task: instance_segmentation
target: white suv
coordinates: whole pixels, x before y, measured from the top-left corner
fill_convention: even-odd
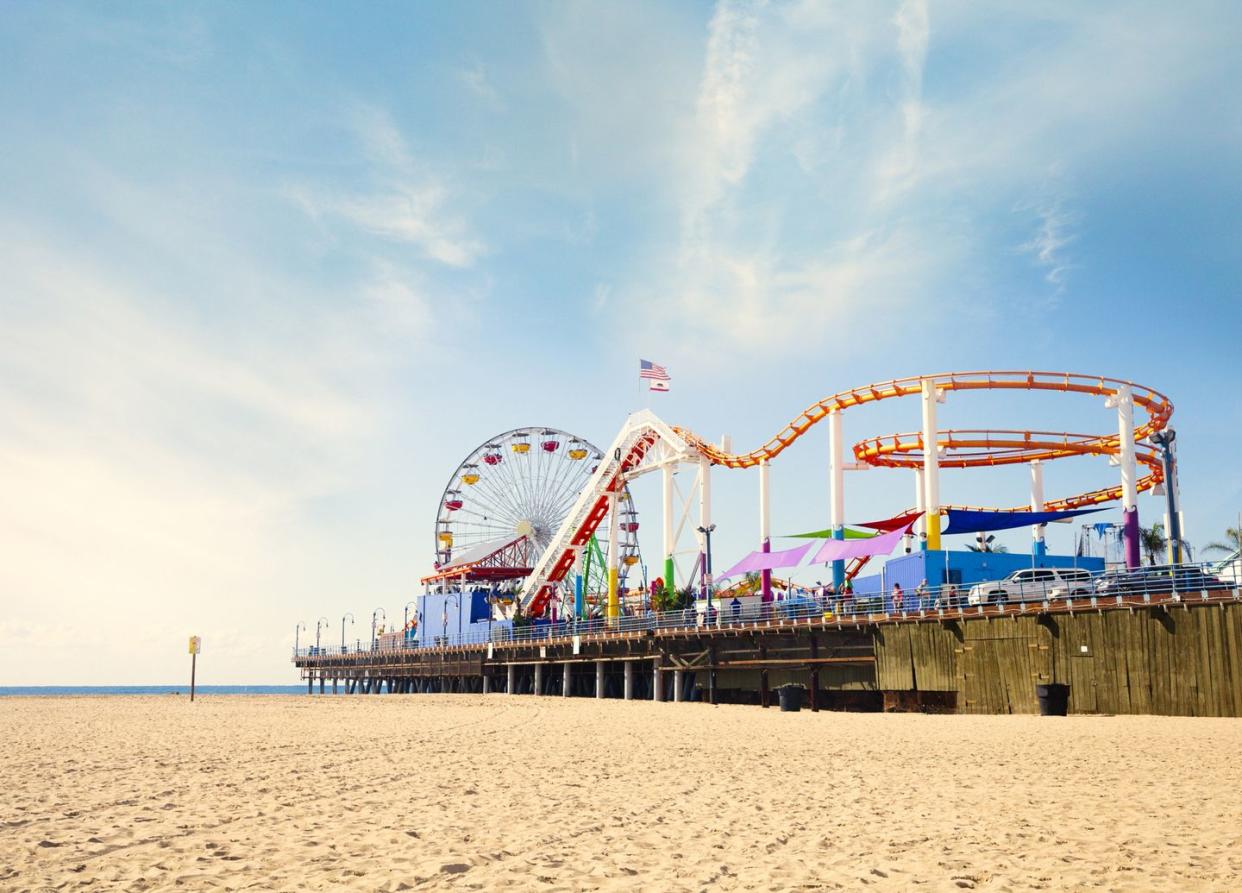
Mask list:
[[[974,605],[1012,601],[1032,601],[1089,595],[1092,589],[1091,576],[1087,570],[1073,568],[1031,568],[1014,571],[1002,580],[980,583],[970,587],[967,603]]]

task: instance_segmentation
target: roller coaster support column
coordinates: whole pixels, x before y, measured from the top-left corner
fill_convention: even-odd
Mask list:
[[[574,586],[574,620],[585,620],[585,606],[583,568],[586,550],[586,546],[579,546],[577,552],[575,563],[577,570]]]
[[[1042,512],[1044,508],[1043,481],[1043,464],[1038,460],[1030,461],[1031,480],[1031,499],[1030,506],[1032,512]],[[1045,535],[1046,525],[1038,524],[1032,526],[1033,546],[1032,554],[1037,557],[1043,557],[1046,553],[1046,546]]]
[[[769,483],[769,465],[767,459],[761,459],[759,464],[760,488],[760,525],[761,551],[765,553],[770,552],[770,506]],[[772,596],[772,589],[771,585],[772,573],[770,569],[763,569],[761,573],[762,596],[764,602],[770,601]]]
[[[920,551],[926,551],[927,547],[926,539],[928,526],[926,516],[922,514],[925,509],[924,475],[922,469],[915,468],[916,497],[915,504],[917,510],[920,514],[915,527]]]
[[[699,457],[700,522],[698,529],[701,535],[700,542],[700,551],[701,597],[710,613],[711,603],[711,586],[710,543],[711,531],[715,529],[711,522],[710,462],[706,456]]]
[[[618,507],[617,491],[609,494],[609,543],[608,562],[607,619],[609,624],[614,624],[619,616],[618,577],[619,546],[618,541],[619,520],[617,515]]]
[[[1137,483],[1133,420],[1133,397],[1129,384],[1118,385],[1117,393],[1106,401],[1107,408],[1116,408],[1118,412],[1119,450],[1118,458],[1121,471],[1123,514],[1123,527],[1125,543],[1125,556],[1127,568],[1137,568],[1140,564],[1140,529],[1137,508]]]
[[[928,550],[937,550],[941,549],[940,530],[939,464],[936,404],[944,401],[944,393],[938,390],[933,381],[923,379],[922,386],[923,446],[924,468],[926,546]]]
[[[844,449],[841,428],[841,416],[840,409],[829,412],[830,522],[831,534],[834,539],[844,539],[844,470],[843,457]],[[834,560],[832,564],[832,579],[834,591],[839,591],[845,580],[845,560]]]
[[[666,591],[675,593],[675,565],[673,555],[675,548],[674,535],[673,482],[673,464],[666,462],[662,468],[663,534],[664,580]]]

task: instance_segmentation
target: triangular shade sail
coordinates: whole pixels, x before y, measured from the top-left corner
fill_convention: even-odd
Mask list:
[[[948,509],[949,525],[942,531],[943,535],[1002,530],[1061,521],[1085,514],[1105,510],[1100,508],[1053,512],[1004,512],[973,510]]]
[[[846,540],[830,540],[825,543],[813,559],[813,563],[822,563],[831,561],[855,559],[890,554],[912,526],[912,522],[908,522],[904,527],[867,539],[850,541]]]
[[[764,552],[760,551],[752,552],[724,573],[717,576],[717,579],[724,579],[752,572],[797,566],[814,545],[814,543],[808,543],[793,549],[775,552]]]
[[[833,538],[831,529],[820,530],[791,535],[787,535],[787,538],[829,539]],[[844,530],[844,539],[863,539],[875,536],[875,533],[871,531],[861,531],[846,527]]]
[[[869,528],[885,532],[908,528],[923,515],[922,511],[914,510],[886,519],[877,521],[860,523],[858,526]]]

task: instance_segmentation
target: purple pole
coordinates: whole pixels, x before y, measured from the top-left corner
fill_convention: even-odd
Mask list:
[[[762,596],[764,602],[770,601],[772,597],[772,571],[768,569],[761,570]],[[761,551],[768,554],[771,551],[770,546],[770,540],[765,538],[762,544]]]
[[[1125,559],[1127,568],[1137,568],[1141,565],[1140,544],[1140,527],[1137,507],[1123,511],[1123,533],[1125,544]]]

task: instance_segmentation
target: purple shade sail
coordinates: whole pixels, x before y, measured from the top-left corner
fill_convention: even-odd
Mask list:
[[[825,543],[813,559],[813,563],[820,563],[838,560],[845,560],[889,554],[907,533],[912,525],[911,523],[902,528],[867,539],[855,540],[830,540]]]
[[[756,551],[749,554],[724,573],[715,576],[721,580],[747,573],[797,566],[816,543],[809,543],[789,550],[773,552]]]

